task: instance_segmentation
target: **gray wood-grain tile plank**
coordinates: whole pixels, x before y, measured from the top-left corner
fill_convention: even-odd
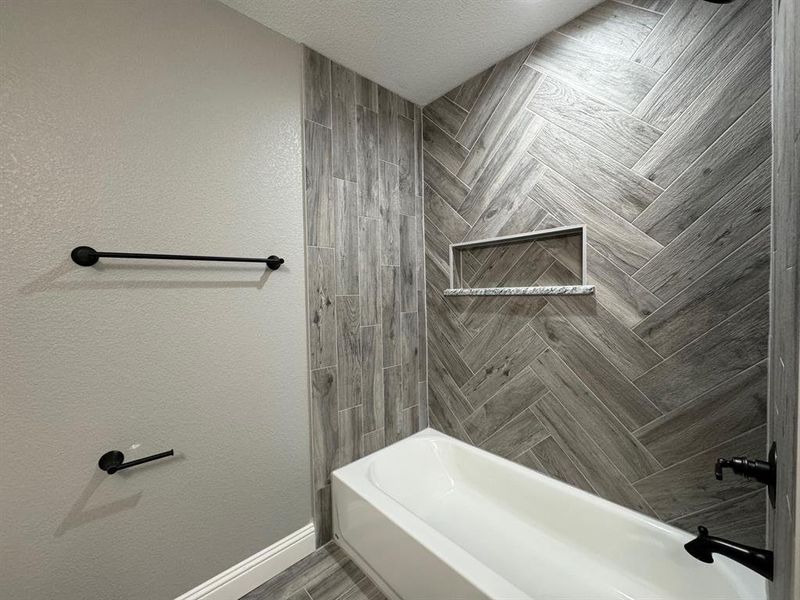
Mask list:
[[[766,94],[722,135],[647,208],[634,222],[637,227],[663,244],[669,243],[721,198],[757,166],[769,157],[771,151],[770,112],[770,94]]]
[[[438,230],[440,230],[448,239],[452,243],[457,243],[461,241],[469,230],[470,226],[436,191],[426,185],[425,188],[425,199],[424,206],[425,216],[433,222]]]
[[[452,100],[467,111],[472,110],[474,104],[480,93],[494,70],[494,65],[469,79],[459,86],[456,94],[453,95]]]
[[[528,150],[531,155],[579,187],[605,206],[630,222],[653,202],[662,190],[657,186],[611,159],[571,134],[549,124],[542,128]]]
[[[466,117],[460,129],[455,136],[458,142],[470,150],[492,115],[520,68],[524,63],[530,51],[530,47],[525,47],[496,64]]]
[[[417,298],[418,334],[418,378],[419,382],[427,381],[427,313],[425,303],[424,291],[417,290]]]
[[[627,58],[631,57],[646,39],[661,19],[660,15],[653,12],[611,0],[607,0],[591,8],[557,29],[561,33]]]
[[[630,431],[644,425],[660,415],[661,411],[657,408],[596,349],[552,306],[546,306],[532,321],[530,325],[540,335],[565,363],[569,368],[611,411]],[[541,375],[552,389],[554,385],[568,386],[571,380],[553,357],[542,355],[538,359],[539,368],[534,370]],[[544,371],[550,371],[555,378],[551,381],[546,379]],[[561,399],[556,391],[555,395]]]
[[[384,390],[383,375],[382,330],[380,326],[361,327],[362,381],[362,402],[363,408],[362,417],[363,421],[362,432],[369,432],[384,426],[384,412],[385,406],[383,394]]]
[[[526,409],[548,391],[544,384],[527,366],[505,385],[495,394],[480,404],[472,414],[462,422],[472,440],[478,444],[482,443],[521,412]]]
[[[402,369],[401,364],[383,369],[383,373],[384,389],[383,393],[385,406],[384,415],[384,429],[385,441],[387,445],[394,443],[402,438],[402,417],[401,413],[402,405]]]
[[[436,160],[429,152],[425,151],[423,164],[425,184],[438,193],[452,208],[457,210],[464,200],[470,191],[468,187]]]
[[[416,170],[414,121],[402,116],[398,116],[397,121],[399,181],[399,211],[404,214],[414,216],[416,212]]]
[[[754,300],[766,291],[769,285],[770,245],[769,229],[765,228],[684,290],[675,296],[635,327],[633,331],[664,356],[671,354],[738,311],[745,304]]]
[[[398,104],[398,98],[395,93],[379,85],[378,88],[378,98],[379,108],[378,112],[379,134],[379,156],[381,160],[397,164],[397,149],[398,137],[397,132]]]
[[[694,0],[676,0],[665,13],[652,32],[633,55],[634,61],[661,72],[666,71],[690,44],[718,9],[713,3]]]
[[[351,181],[357,181],[356,131],[355,73],[332,61],[331,66],[332,121],[332,176]]]
[[[508,422],[487,439],[480,444],[481,448],[505,458],[512,459],[529,449],[546,437],[548,432],[539,419],[530,409],[528,407]]]
[[[446,134],[443,130],[430,119],[425,117],[423,127],[423,137],[425,149],[428,152],[443,166],[451,172],[456,173],[463,163],[468,153],[467,149],[462,146],[451,137]]]
[[[362,404],[361,385],[361,342],[359,300],[358,296],[336,296],[336,304],[338,387],[338,406],[340,410]]]
[[[554,77],[546,77],[537,88],[527,105],[528,109],[544,118],[598,150],[603,152],[627,167],[632,167],[642,156],[661,136],[661,132],[648,124],[631,116],[627,113],[601,101],[586,93],[573,87]]]
[[[381,238],[380,242],[381,248],[381,264],[399,266],[400,262],[400,226],[399,185],[398,166],[381,160],[380,165],[380,183],[379,190]]]
[[[378,99],[377,84],[374,82],[360,75],[356,74],[356,101],[357,105],[367,108],[374,112],[378,112]]]
[[[469,368],[451,343],[446,335],[442,334],[435,322],[431,322],[429,326],[428,338],[429,350],[429,356],[431,361],[435,355],[440,360],[444,367],[444,372],[451,376],[458,387],[463,385],[473,376],[473,372]],[[429,379],[434,379],[433,365],[429,363]]]
[[[341,467],[359,459],[363,455],[362,444],[362,405],[357,405],[338,412],[339,427],[338,428],[338,439],[337,458],[335,462],[335,468]]]
[[[304,114],[305,118],[318,124],[330,128],[331,126],[331,60],[307,47],[303,48],[304,59],[303,63],[304,87]]]
[[[460,351],[469,343],[472,337],[469,331],[468,332],[459,319],[458,314],[453,308],[449,300],[444,298],[440,292],[428,284],[427,288],[426,305],[429,317],[429,327],[434,327],[444,334],[451,344]]]
[[[345,592],[349,590],[352,586],[367,576],[351,561],[343,561],[338,569],[332,570],[320,579],[306,586],[306,590],[313,600],[336,600]]]
[[[695,511],[704,510],[718,503],[761,488],[762,484],[739,477],[726,477],[721,481],[714,480],[714,465],[717,458],[727,456],[760,456],[764,453],[766,445],[765,425],[749,432],[730,439],[719,445],[700,453],[635,483],[635,487],[664,520],[668,520]]]
[[[333,200],[331,169],[331,129],[310,121],[306,121],[304,127],[305,150],[304,155],[304,186],[305,190],[307,245],[333,247],[335,239],[335,212]]]
[[[771,160],[767,160],[757,167],[718,202],[703,214],[640,270],[635,273],[634,278],[663,300],[667,300],[695,281],[717,262],[725,258],[747,240],[770,223]]]
[[[591,92],[595,95],[627,111],[633,111],[661,77],[658,72],[622,57],[614,53],[573,39],[554,31],[538,41],[526,64],[531,67],[553,75],[569,84]]]
[[[669,466],[736,436],[762,425],[766,421],[767,401],[767,362],[762,361],[691,401],[679,406],[636,431],[635,435],[664,466]]]
[[[662,410],[669,410],[699,395],[765,358],[767,354],[768,307],[768,293],[748,305],[635,380],[636,385]]]
[[[448,355],[441,351],[440,347],[432,343],[429,358],[429,384],[437,388],[439,400],[447,405],[453,414],[460,420],[464,420],[473,412],[474,408],[461,391],[457,383],[453,378],[452,374],[443,361],[447,360]]]
[[[447,98],[443,96],[426,105],[423,109],[423,115],[432,121],[451,137],[455,137],[467,116],[467,111]]]
[[[385,436],[383,427],[366,433],[363,436],[362,440],[364,457],[385,447]]]
[[[671,520],[670,524],[697,535],[697,527],[701,525],[705,526],[713,536],[729,539],[734,539],[738,542],[756,547],[764,547],[766,543],[766,534],[764,516],[768,502],[764,490],[757,490],[718,504],[707,509]]]
[[[387,367],[400,364],[400,281],[399,266],[381,266],[381,275],[382,315],[383,359],[383,366]]]
[[[330,472],[334,467],[338,451],[339,438],[338,433],[338,409],[336,367],[329,367],[311,371],[311,396],[312,468],[316,490],[330,484]]]
[[[374,112],[359,105],[356,110],[357,132],[357,170],[359,205],[359,216],[379,218],[380,214],[379,187],[379,176],[378,115]]]
[[[658,13],[663,14],[673,5],[673,0],[620,0],[620,1],[630,5],[644,8]]]
[[[401,402],[402,408],[408,408],[418,404],[418,393],[419,371],[418,357],[419,353],[418,343],[419,339],[418,332],[418,317],[416,312],[402,312],[400,318],[400,348],[402,389]]]
[[[535,186],[529,191],[529,196],[564,225],[587,224],[589,240],[596,249],[628,274],[632,275],[663,248],[661,244],[645,234],[621,217],[606,209],[593,198],[552,170],[544,172]]]
[[[337,335],[335,294],[334,253],[333,249],[308,246],[308,273],[307,298],[309,314],[309,348],[310,368],[315,369],[336,364],[336,339]]]
[[[371,325],[378,324],[380,319],[380,236],[380,223],[379,219],[359,218],[359,234],[358,238],[359,256],[359,289],[361,320],[361,325]]]
[[[347,295],[358,294],[358,267],[359,263],[358,248],[358,200],[357,187],[355,183],[333,178],[333,194],[335,214],[335,257],[336,295]]]
[[[416,248],[417,244],[416,229],[416,217],[401,214],[399,220],[400,224],[399,231],[400,285],[400,300],[401,312],[417,311],[417,286],[416,282],[417,264]]]
[[[542,472],[580,489],[592,493],[597,493],[580,470],[559,445],[552,436],[548,436],[529,451],[536,459],[541,467]]]
[[[770,27],[766,24],[696,98],[634,167],[634,171],[665,188],[670,184],[687,168],[763,95],[770,89]]]
[[[716,72],[729,62],[748,40],[754,36],[770,18],[770,2],[757,1],[734,3],[720,7],[694,39],[675,61],[633,112],[645,121],[663,130],[669,127],[689,105],[696,95],[698,90],[706,87]]]

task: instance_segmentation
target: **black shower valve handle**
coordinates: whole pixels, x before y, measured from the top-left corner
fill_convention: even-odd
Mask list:
[[[768,485],[774,482],[775,474],[772,466],[769,462],[758,460],[752,460],[745,457],[734,457],[730,459],[720,458],[716,461],[715,470],[715,477],[718,481],[723,479],[723,470],[727,468],[731,469],[733,473],[744,477],[749,480],[753,480]]]

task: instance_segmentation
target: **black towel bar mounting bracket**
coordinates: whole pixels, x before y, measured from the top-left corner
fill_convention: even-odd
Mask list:
[[[97,464],[101,470],[105,471],[110,475],[124,469],[174,455],[174,449],[170,450],[139,459],[133,460],[126,463],[124,455],[121,451],[115,450],[110,451],[102,455]]]
[[[234,257],[185,255],[138,253],[106,252],[99,251],[87,246],[79,246],[73,249],[70,256],[76,264],[86,267],[93,266],[101,258],[142,259],[170,260],[205,261],[228,262],[252,262],[265,263],[269,269],[276,270],[284,263],[284,259],[273,255],[266,258]]]

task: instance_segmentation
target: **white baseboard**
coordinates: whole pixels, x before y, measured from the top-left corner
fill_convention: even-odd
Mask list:
[[[280,540],[180,596],[175,600],[238,600],[247,593],[270,579],[315,550],[315,532],[313,523],[310,524],[292,533]]]

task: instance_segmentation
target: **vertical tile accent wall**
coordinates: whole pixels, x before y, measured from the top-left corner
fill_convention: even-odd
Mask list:
[[[433,427],[614,501],[690,530],[703,523],[715,534],[755,544],[763,544],[765,505],[762,487],[737,477],[714,480],[714,459],[730,455],[765,456],[770,217],[770,1],[751,1],[717,5],[699,0],[611,1],[601,4],[439,98],[424,108],[426,286],[430,350],[429,413]],[[588,225],[588,278],[598,289],[594,297],[445,298],[448,244],[569,224]],[[463,259],[473,287],[490,287],[527,277],[528,284],[564,282],[577,273],[569,248],[555,242],[473,253]]]
[[[311,404],[312,466],[317,542],[321,545],[331,538],[331,471],[427,426],[427,350],[425,316],[422,192],[422,115],[419,107],[306,47],[304,54],[304,171],[306,212],[307,286]]]

